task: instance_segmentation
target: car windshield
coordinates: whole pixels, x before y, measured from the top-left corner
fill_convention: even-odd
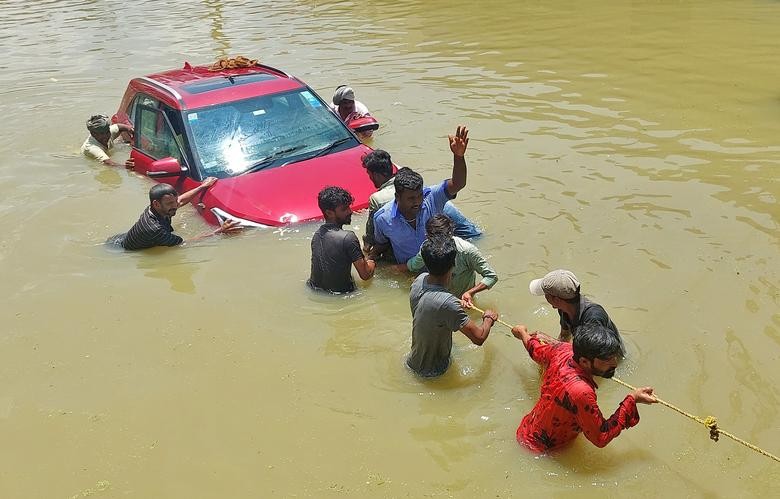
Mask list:
[[[336,116],[308,88],[293,91],[269,95],[199,109],[184,113],[191,134],[194,151],[200,162],[204,175],[222,178],[273,167],[356,145],[356,141]]]

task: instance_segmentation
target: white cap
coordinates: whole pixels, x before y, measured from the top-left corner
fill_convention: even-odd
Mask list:
[[[562,269],[558,269],[547,274],[541,278],[532,280],[529,285],[529,290],[532,295],[542,296],[548,294],[567,300],[576,297],[580,289],[580,283],[574,274],[570,271]]]

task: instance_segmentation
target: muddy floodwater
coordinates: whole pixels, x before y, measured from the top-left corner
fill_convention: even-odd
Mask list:
[[[477,244],[500,276],[495,289],[478,295],[477,305],[497,309],[506,321],[557,334],[557,315],[543,300],[528,293],[528,281],[554,268],[570,268],[581,278],[584,293],[603,304],[621,330],[629,353],[617,376],[634,385],[653,385],[661,397],[698,416],[716,415],[721,427],[775,454],[780,453],[780,73],[780,2],[774,1],[372,1],[61,1],[0,3],[0,498],[17,498],[504,497],[779,497],[780,465],[726,438],[712,442],[705,428],[662,406],[640,406],[641,423],[599,450],[580,436],[572,446],[548,456],[534,457],[515,443],[515,428],[538,398],[539,372],[518,341],[498,324],[482,348],[457,333],[449,373],[434,382],[417,379],[404,367],[410,337],[409,278],[385,269],[351,296],[322,296],[306,289],[313,223],[211,239],[189,247],[122,254],[105,250],[105,238],[128,229],[145,207],[151,180],[90,161],[78,154],[90,114],[115,112],[129,78],[229,55],[254,57],[300,77],[327,99],[338,84],[349,83],[383,125],[370,142],[434,183],[449,176],[452,161],[445,137],[461,122],[470,128],[468,187],[458,195],[458,206],[486,230]],[[207,227],[193,208],[185,206],[173,220],[178,234],[194,237]],[[598,399],[604,412],[611,413],[628,390],[602,379]],[[366,214],[353,216],[354,230],[362,236]],[[130,153],[126,144],[113,153],[118,162]]]

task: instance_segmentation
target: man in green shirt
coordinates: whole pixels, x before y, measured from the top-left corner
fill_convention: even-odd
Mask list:
[[[467,241],[453,235],[455,225],[447,215],[439,214],[432,217],[426,224],[427,239],[438,237],[453,237],[457,249],[457,253],[451,279],[447,289],[454,295],[462,300],[464,307],[469,308],[473,305],[473,295],[484,290],[492,288],[498,280],[498,276],[482,255],[477,247]],[[416,256],[412,257],[406,264],[409,271],[418,273],[424,270],[425,264],[419,251]],[[476,273],[482,277],[480,282],[476,284]]]

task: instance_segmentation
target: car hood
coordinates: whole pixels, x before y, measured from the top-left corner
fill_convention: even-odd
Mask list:
[[[362,166],[361,157],[372,150],[361,144],[349,149],[321,157],[234,177],[221,179],[207,191],[203,201],[208,209],[216,207],[236,217],[265,225],[280,226],[292,222],[323,218],[317,202],[318,193],[326,186],[339,186],[349,191],[354,198],[353,211],[368,207],[368,199],[375,189]]]

